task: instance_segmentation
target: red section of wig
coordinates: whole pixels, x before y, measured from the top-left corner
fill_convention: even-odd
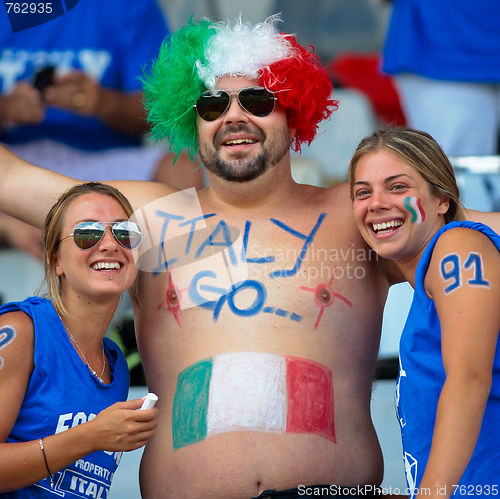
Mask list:
[[[338,108],[338,101],[330,98],[333,86],[331,80],[315,54],[312,46],[310,52],[300,45],[292,35],[285,35],[290,43],[294,48],[294,54],[290,57],[276,62],[264,69],[260,81],[261,85],[276,93],[279,104],[286,111],[289,128],[296,130],[295,136],[292,140],[292,149],[300,153],[303,142],[310,144],[316,134],[319,122],[330,117],[331,113]]]

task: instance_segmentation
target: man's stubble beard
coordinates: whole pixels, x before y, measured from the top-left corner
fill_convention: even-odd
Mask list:
[[[280,134],[273,140],[271,138],[265,146],[266,138],[265,133],[259,130],[257,134],[263,149],[258,155],[246,159],[242,153],[242,158],[237,158],[231,161],[223,160],[220,155],[220,151],[215,147],[211,150],[205,147],[198,140],[198,153],[207,170],[226,181],[243,183],[256,179],[278,163],[288,153],[290,146],[290,136],[287,127],[286,131]],[[240,126],[225,130],[224,134],[229,135],[230,133],[249,132],[244,126]],[[221,143],[217,133],[214,139],[214,144]],[[252,135],[257,135],[254,131]]]

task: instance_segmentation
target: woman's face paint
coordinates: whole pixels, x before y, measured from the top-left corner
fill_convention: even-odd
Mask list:
[[[419,224],[425,221],[426,215],[424,210],[422,204],[421,198],[407,196],[404,200],[404,204],[405,208],[409,211],[412,216],[409,223],[415,223]]]

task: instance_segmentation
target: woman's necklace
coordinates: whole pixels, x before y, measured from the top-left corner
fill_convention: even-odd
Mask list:
[[[91,367],[84,354],[80,348],[76,340],[69,330],[64,324],[61,318],[62,324],[70,338],[76,347],[78,351],[82,357],[87,367],[92,374],[103,384],[104,384],[103,376],[106,365],[106,358],[103,344],[101,343],[102,354],[103,364],[102,370],[100,375],[97,374],[95,370]]]

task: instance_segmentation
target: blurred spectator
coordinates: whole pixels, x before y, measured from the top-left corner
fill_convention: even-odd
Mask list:
[[[166,181],[175,187],[182,188],[201,184],[201,172],[185,157],[180,157],[174,169],[170,168],[174,156],[163,147],[144,147],[144,135],[148,130],[139,78],[144,67],[155,57],[164,38],[168,33],[164,16],[155,0],[142,0],[138,2],[123,2],[119,0],[82,0],[63,16],[26,30],[12,33],[5,10],[0,13],[0,142],[5,143],[21,157],[42,167],[85,180],[121,179]],[[40,256],[39,232],[0,215],[0,233],[8,243]],[[35,88],[36,75],[41,69],[46,71],[38,78],[39,88]]]
[[[383,55],[383,71],[396,76],[396,81],[402,104],[409,125],[432,134],[449,156],[488,155],[496,154],[500,119],[500,38],[498,28],[500,24],[500,12],[498,0],[479,0],[472,2],[468,0],[394,0],[393,8]]]

